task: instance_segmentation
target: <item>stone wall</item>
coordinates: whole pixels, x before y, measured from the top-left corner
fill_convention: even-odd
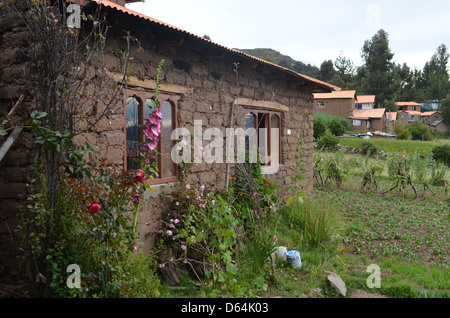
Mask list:
[[[18,205],[24,205],[27,194],[27,187],[30,182],[34,155],[34,135],[29,129],[24,129],[6,155],[0,163],[0,285],[6,286],[7,290],[14,291],[21,283],[23,278],[19,269],[18,254],[19,243],[16,236]],[[27,119],[33,107],[32,99],[27,93],[28,86],[24,79],[24,70],[31,69],[31,64],[26,58],[27,32],[14,12],[8,10],[6,6],[0,6],[0,46],[1,50],[0,59],[0,125],[4,121],[5,115],[9,113],[13,105],[18,101],[22,94],[27,94],[23,101],[18,107],[12,120],[14,124]],[[0,136],[0,146],[8,138]],[[0,293],[0,297],[4,296],[11,296],[11,294]],[[5,128],[11,127],[7,122]]]
[[[144,20],[108,9],[108,17],[112,27],[108,32],[105,60],[110,73],[121,73],[121,61],[118,56],[126,47],[123,29],[127,30],[138,39],[141,47],[134,43],[131,52],[132,60],[129,69],[129,75],[138,80],[155,80],[157,67],[161,59],[165,60],[161,76],[162,84],[171,84],[184,89],[180,96],[177,112],[178,127],[184,127],[192,131],[194,120],[202,120],[203,129],[217,127],[224,131],[229,124],[231,108],[236,97],[275,103],[287,107],[281,113],[281,159],[283,165],[278,173],[268,176],[269,180],[279,185],[278,197],[284,197],[286,187],[290,185],[291,167],[295,165],[295,157],[299,133],[304,133],[304,157],[307,173],[304,183],[312,190],[313,122],[313,102],[312,87],[282,71],[229,52],[179,32],[168,30]],[[15,235],[17,206],[26,195],[26,188],[30,178],[34,146],[32,133],[24,132],[0,165],[0,216],[0,242],[1,246],[0,275],[5,271],[9,274],[0,277],[1,281],[17,282],[17,264],[6,260],[14,259],[17,249],[17,239]],[[92,132],[77,136],[75,142],[80,143],[87,141],[100,149],[89,157],[94,163],[103,157],[120,168],[124,162],[125,121],[123,104],[119,103],[110,114],[98,123]],[[21,73],[22,67],[29,67],[21,57],[21,52],[16,50],[7,55],[0,54],[0,67],[4,70],[0,78],[0,105],[4,111],[12,99],[18,98],[22,91]],[[144,206],[140,214],[140,229],[145,251],[151,251],[160,225],[161,214],[165,206],[162,198],[148,192],[149,204]],[[203,184],[211,188],[220,188],[225,186],[226,164],[194,164],[191,175],[186,176],[190,184]],[[0,9],[0,48],[8,47],[9,37],[19,36],[10,13]],[[245,116],[249,110],[242,106],[236,106],[234,113],[233,127],[245,127]],[[234,71],[235,63],[239,63],[239,83]],[[164,186],[156,186],[158,191]],[[144,90],[149,88],[139,87]]]
[[[344,118],[347,118],[352,115],[353,110],[355,106],[355,98],[350,99],[346,99],[342,98],[343,99],[322,99],[324,100],[316,99],[315,104],[318,102],[324,102],[324,106],[319,106],[315,105],[315,111],[326,114],[333,115]]]

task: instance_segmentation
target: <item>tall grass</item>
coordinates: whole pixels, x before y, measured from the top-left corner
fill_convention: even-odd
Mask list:
[[[378,151],[383,150],[384,152],[388,152],[401,154],[404,153],[408,155],[408,156],[414,153],[417,149],[420,155],[428,155],[433,147],[440,145],[446,144],[450,144],[450,140],[426,141],[400,140],[395,140],[378,138],[374,138],[369,141],[376,147]],[[340,138],[339,144],[343,146],[360,147],[360,143],[368,140],[357,138]]]
[[[279,229],[283,232],[280,236],[282,240],[286,240],[286,244],[294,248],[312,249],[320,247],[332,250],[336,248],[337,238],[339,237],[340,221],[340,214],[337,209],[329,205],[327,201],[319,201],[308,198],[301,203],[300,202],[285,206],[279,210]]]

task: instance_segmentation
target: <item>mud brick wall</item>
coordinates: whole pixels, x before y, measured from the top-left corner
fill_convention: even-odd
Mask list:
[[[130,31],[140,42],[142,49],[133,48],[129,74],[142,80],[155,80],[158,63],[164,59],[161,77],[162,83],[173,84],[188,88],[187,92],[180,95],[177,112],[178,127],[184,127],[193,132],[194,120],[202,120],[203,130],[214,127],[221,129],[224,136],[229,123],[232,104],[237,96],[253,100],[271,101],[279,103],[289,108],[289,112],[282,112],[281,144],[283,165],[278,173],[266,177],[279,185],[278,196],[283,199],[287,185],[291,185],[291,172],[289,168],[295,165],[295,158],[299,133],[304,133],[304,149],[307,173],[305,184],[312,190],[313,120],[313,100],[312,89],[307,86],[302,86],[294,80],[291,81],[267,74],[266,66],[258,66],[235,55],[212,51],[197,42],[186,37],[182,43],[178,45],[180,35],[175,33],[167,35],[167,43],[161,44],[151,39],[161,32],[159,26],[152,26],[140,19],[134,19],[111,11],[108,15],[112,21],[121,21],[109,30],[107,45],[108,57],[107,55],[108,69],[112,72],[120,72],[120,60],[116,55],[124,48],[123,29]],[[149,205],[144,207],[140,215],[141,232],[146,250],[151,248],[159,228],[159,222],[164,204],[161,198],[149,198]],[[220,188],[225,186],[226,164],[215,163],[211,164],[202,163],[193,165],[191,174],[186,177],[189,184],[204,184],[211,188]],[[234,111],[233,127],[245,127],[245,116],[250,110],[242,106],[237,106]],[[239,62],[239,82],[237,86],[234,62]],[[114,158],[120,155],[114,152],[122,149],[113,144],[114,153],[106,152]],[[350,107],[351,100],[344,105]],[[287,129],[291,130],[291,135],[287,134]],[[204,146],[210,142],[205,140]],[[120,135],[119,129],[115,132]],[[110,149],[108,144],[106,149]]]
[[[14,291],[16,286],[21,284],[22,276],[19,269],[18,254],[19,243],[16,236],[18,206],[24,204],[27,195],[27,186],[30,182],[34,152],[34,134],[25,128],[21,133],[0,164],[0,285],[7,286],[9,290]],[[24,71],[31,69],[31,63],[26,58],[26,46],[28,33],[24,27],[20,24],[21,20],[10,10],[5,6],[0,6],[0,125],[6,116],[23,93],[27,94],[28,86],[24,79]],[[31,96],[27,95],[16,111],[13,122],[18,123],[21,119],[27,120],[33,106]],[[0,145],[4,143],[7,137],[0,137]],[[6,124],[6,128],[11,127]]]
[[[347,118],[352,115],[353,110],[355,107],[355,99],[353,98],[351,99],[316,99],[314,107],[315,107],[315,111],[326,114],[333,115],[344,118]],[[316,103],[319,102],[324,102],[325,106],[317,106]]]
[[[125,29],[138,39],[141,49],[134,42],[130,53],[133,58],[129,68],[129,75],[142,80],[155,80],[157,67],[161,59],[165,60],[161,77],[163,84],[172,84],[188,89],[180,95],[177,111],[178,127],[184,127],[193,132],[194,120],[202,120],[204,130],[213,127],[221,128],[225,137],[225,130],[229,125],[231,109],[236,97],[262,101],[271,101],[281,104],[290,110],[281,112],[281,160],[283,165],[278,173],[267,176],[269,180],[279,185],[278,196],[283,199],[287,185],[291,185],[289,168],[295,165],[295,157],[299,133],[304,133],[304,157],[307,174],[304,184],[312,191],[313,123],[314,102],[311,87],[306,83],[274,68],[240,56],[176,31],[166,29],[142,19],[107,8],[111,28],[108,32],[105,58],[108,70],[113,73],[122,73],[120,55],[126,48]],[[9,284],[17,283],[20,275],[16,258],[18,244],[15,232],[17,225],[17,206],[23,202],[31,175],[31,166],[34,155],[34,141],[32,132],[24,131],[0,165],[0,281]],[[27,86],[23,81],[23,70],[32,68],[22,51],[9,45],[14,39],[19,40],[26,35],[11,12],[0,7],[0,46],[2,50],[0,57],[0,110],[7,112],[11,106],[11,100],[16,101]],[[77,136],[75,141],[80,144],[86,141],[99,148],[98,152],[89,155],[89,160],[94,163],[103,158],[122,169],[124,162],[125,121],[123,105],[121,101],[91,132]],[[140,230],[145,251],[151,251],[160,227],[161,214],[165,209],[164,200],[159,196],[151,197],[149,192],[149,204],[144,206],[140,214]],[[194,166],[187,180],[190,184],[203,184],[211,189],[225,187],[226,164],[215,163],[211,164],[201,163]],[[245,127],[245,116],[248,112],[248,108],[236,106],[232,127]],[[31,97],[27,97],[18,114],[26,119],[32,109]],[[234,63],[239,63],[239,81],[237,84]],[[159,191],[164,186],[157,186]]]

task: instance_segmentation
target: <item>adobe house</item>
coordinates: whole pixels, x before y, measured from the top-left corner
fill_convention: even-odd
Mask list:
[[[428,111],[430,112],[425,112],[421,113],[420,118],[422,122],[428,125],[430,125],[437,121],[442,121],[443,119],[441,113],[438,111]]]
[[[366,133],[371,131],[375,131],[386,132],[389,128],[387,124],[386,113],[385,108],[378,108],[374,109],[355,109],[352,116],[350,116],[351,123],[350,128],[352,131],[356,131]]]
[[[110,27],[106,40],[105,57],[108,72],[115,81],[120,82],[121,63],[119,53],[126,49],[124,30],[128,31],[142,44],[142,49],[132,48],[127,85],[123,90],[123,96],[106,116],[90,132],[79,135],[75,141],[79,143],[86,141],[98,147],[98,153],[90,154],[89,161],[95,162],[102,158],[115,163],[117,167],[127,169],[132,168],[133,147],[128,144],[138,135],[133,135],[128,128],[137,129],[155,92],[156,69],[161,60],[165,60],[162,70],[160,96],[163,118],[162,140],[166,143],[161,146],[162,154],[159,158],[160,174],[154,183],[156,194],[146,193],[149,202],[139,214],[140,231],[145,251],[150,251],[160,226],[160,217],[165,204],[158,193],[165,187],[177,181],[180,177],[177,167],[170,159],[169,152],[174,142],[170,138],[170,132],[177,127],[185,127],[193,132],[194,121],[201,121],[203,130],[215,126],[223,130],[228,127],[255,128],[279,128],[279,138],[262,138],[258,142],[267,149],[267,155],[278,156],[279,165],[266,164],[263,168],[268,178],[279,186],[279,196],[283,198],[286,187],[292,184],[290,167],[294,166],[298,137],[303,131],[307,176],[304,183],[312,190],[313,131],[314,93],[328,93],[334,90],[334,86],[213,42],[209,40],[126,8],[124,4],[132,1],[120,0],[114,1],[102,0],[101,6]],[[17,206],[23,203],[27,195],[27,185],[32,177],[32,164],[35,152],[34,133],[24,128],[0,163],[0,282],[12,285],[20,278],[16,256],[18,243],[15,231],[17,224]],[[20,99],[21,103],[15,110],[15,116],[27,119],[32,108],[33,99],[23,78],[23,69],[31,70],[32,64],[20,49],[9,45],[13,40],[26,38],[27,32],[13,11],[1,4],[0,9],[0,98],[0,114],[8,113]],[[194,164],[191,175],[186,176],[191,184],[203,184],[213,187],[225,187],[226,163]],[[97,6],[100,1],[89,1],[85,6]],[[8,136],[4,136],[0,141],[1,146]],[[239,65],[237,79],[235,65]],[[356,98],[352,95],[350,99],[353,103]],[[234,116],[230,123],[232,108]]]
[[[416,111],[420,112],[421,108],[421,104],[414,102],[397,102],[395,103],[398,107],[398,110],[401,111]]]
[[[385,132],[388,128],[386,120],[385,109],[374,109],[375,99],[375,95],[365,95],[357,96],[355,90],[349,90],[347,91],[334,91],[330,93],[322,93],[314,94],[315,103],[316,103],[315,111],[326,114],[334,115],[340,117],[348,119],[350,123],[350,130],[365,133],[371,131],[381,131]]]
[[[439,111],[432,111],[428,112],[423,112],[420,116],[421,121],[429,126],[430,130],[434,131],[438,131],[442,133],[444,133],[448,131],[448,126],[444,123],[441,112]]]
[[[344,118],[347,118],[352,115],[353,110],[355,109],[355,105],[357,98],[355,90],[351,90],[347,91],[334,91],[330,93],[320,93],[314,94],[315,105],[315,109],[314,111],[326,114],[333,115]]]
[[[400,110],[398,113],[397,121],[398,120],[400,120],[404,126],[405,126],[416,120],[420,120],[421,116],[422,113],[420,111],[404,110]],[[414,106],[410,106],[408,107],[412,107]]]
[[[373,109],[375,106],[376,100],[376,96],[374,95],[358,95],[355,104],[356,104],[355,107],[357,109]]]

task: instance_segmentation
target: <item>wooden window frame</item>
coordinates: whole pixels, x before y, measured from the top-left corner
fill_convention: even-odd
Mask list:
[[[124,141],[124,169],[127,170],[127,146],[126,115],[126,106],[128,98],[135,98],[139,101],[138,111],[139,115],[138,122],[139,125],[145,125],[145,117],[144,119],[145,110],[144,106],[146,100],[155,98],[155,92],[151,92],[139,90],[128,89],[123,95],[123,105],[125,122],[124,127],[124,132],[125,136]],[[178,103],[181,96],[161,93],[157,96],[161,107],[164,102],[169,102],[172,106],[172,130],[178,128]],[[152,180],[152,184],[156,185],[160,184],[164,184],[177,181],[179,178],[179,172],[178,165],[174,162],[174,176],[166,177],[156,177]],[[163,170],[162,166],[162,144],[161,134],[157,147],[157,150],[161,155],[157,155],[158,158],[157,163],[158,173],[161,174]],[[139,142],[144,142],[145,140],[144,129],[139,128]],[[172,144],[176,144],[174,140]]]
[[[267,139],[267,157],[270,158],[272,154],[271,121],[272,116],[278,116],[279,136],[279,151],[278,155],[279,159],[278,166],[281,166],[283,162],[282,157],[282,114],[281,112],[262,110],[251,110],[247,109],[247,114],[252,114],[254,117],[254,124],[253,128],[255,128],[256,132],[256,139],[257,147],[259,147],[259,137],[258,118],[258,114],[263,114],[267,115],[265,121],[266,119]],[[270,167],[274,167],[270,161],[268,163],[260,164],[263,166]]]

